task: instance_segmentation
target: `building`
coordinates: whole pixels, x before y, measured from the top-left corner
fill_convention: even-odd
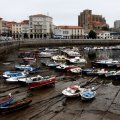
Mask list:
[[[12,34],[14,38],[20,39],[29,38],[29,20],[23,20],[22,22],[18,23],[14,22],[12,25]]]
[[[38,15],[33,15],[29,16],[29,20],[30,32],[30,38],[34,38],[32,39],[39,38],[46,38],[51,37],[52,31],[52,23],[53,25],[52,21],[52,17],[41,14],[36,14]]]
[[[8,23],[8,21],[2,20],[2,26],[1,35],[3,36],[7,36],[8,37],[10,33]]]
[[[2,29],[2,18],[0,18],[0,35],[1,37]]]
[[[116,20],[114,23],[114,31],[119,32],[120,32],[120,20]]]
[[[109,40],[113,39],[113,35],[111,35],[111,32],[107,31],[96,31],[97,35],[97,38],[100,39],[105,39]]]
[[[104,26],[108,26],[106,23],[106,21],[104,17],[101,16],[103,15],[94,15],[92,14],[92,10],[84,10],[83,13],[82,11],[78,17],[78,26],[80,26],[84,28],[86,30],[96,29],[100,29]]]
[[[56,26],[55,30],[54,31],[54,35],[60,35],[64,37],[66,39],[77,39],[84,38],[84,29],[82,27],[78,26]]]

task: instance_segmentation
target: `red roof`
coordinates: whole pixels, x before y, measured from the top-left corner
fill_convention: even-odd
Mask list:
[[[79,26],[57,26],[63,29],[78,29],[83,28]]]
[[[22,20],[24,21],[20,22],[20,24],[29,24],[29,20]]]

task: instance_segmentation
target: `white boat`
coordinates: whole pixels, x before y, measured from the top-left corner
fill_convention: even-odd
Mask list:
[[[51,57],[54,61],[66,61],[66,57],[63,55],[58,55]]]
[[[5,78],[18,77],[26,77],[28,73],[29,72],[23,71],[24,72],[11,71],[7,71],[5,72],[4,72],[2,76]]]
[[[88,62],[83,58],[77,57],[69,59],[66,60],[70,63],[79,64],[83,64]]]
[[[92,91],[91,89],[88,89],[84,90],[84,91],[80,93],[81,97],[81,100],[90,100],[94,98],[95,98],[96,94],[96,91]]]
[[[39,57],[44,58],[48,58],[52,56],[53,55],[49,52],[41,52],[39,55]]]
[[[83,70],[79,67],[75,68],[70,69],[70,72],[76,74],[83,72],[81,71]]]
[[[78,85],[72,85],[74,86],[70,86],[66,88],[66,89],[62,91],[62,94],[66,96],[67,97],[76,97],[80,96],[80,92],[81,94],[85,89],[86,88],[82,88]]]
[[[113,75],[113,74],[117,72],[115,71],[110,71],[106,73],[105,72],[105,77],[109,77]]]
[[[98,69],[96,73],[97,75],[102,76],[100,75],[104,75],[109,72],[103,68],[103,69],[98,70],[100,69]]]

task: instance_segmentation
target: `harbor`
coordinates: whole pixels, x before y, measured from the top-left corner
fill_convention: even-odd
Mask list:
[[[18,49],[6,56],[4,60],[1,61],[0,66],[1,67],[0,72],[1,76],[0,81],[0,98],[2,98],[10,93],[14,96],[15,100],[16,101],[20,100],[24,98],[28,97],[33,100],[28,107],[17,111],[18,110],[5,114],[1,114],[0,117],[1,120],[5,120],[9,118],[11,120],[15,119],[19,120],[23,119],[23,115],[25,120],[48,120],[67,119],[76,120],[80,119],[87,120],[87,119],[94,120],[104,120],[108,119],[113,120],[115,119],[120,120],[120,104],[119,100],[120,96],[120,83],[119,78],[115,79],[110,77],[106,78],[105,76],[93,75],[87,75],[82,72],[76,74],[70,72],[70,69],[75,68],[79,68],[83,69],[88,68],[94,68],[92,67],[108,70],[114,70],[119,71],[119,69],[114,66],[93,66],[92,61],[103,59],[113,59],[119,62],[120,58],[119,49],[117,46],[116,50],[112,47],[110,48],[102,46],[100,47],[89,47],[89,49],[84,46],[66,46],[64,47],[52,47],[48,48],[42,47],[22,48]],[[2,76],[5,71],[15,71],[15,66],[21,64],[24,59],[24,64],[29,64],[23,53],[27,53],[27,58],[34,51],[36,60],[31,59],[33,63],[32,64],[35,68],[39,66],[41,70],[27,76],[32,77],[40,75],[44,77],[47,76],[56,76],[55,87],[47,86],[40,86],[34,89],[29,89],[29,86],[26,84],[22,84],[18,82],[10,82],[10,79],[6,79]],[[73,86],[74,85],[78,85],[87,89],[94,87],[96,90],[96,95],[94,99],[86,101],[83,101],[80,96],[72,98],[67,97],[61,93],[69,86]],[[60,60],[60,55],[67,57],[67,61],[71,60],[69,52],[74,51],[73,50],[78,52],[73,54],[78,57],[78,56],[82,58],[82,63],[78,62],[78,63],[69,63],[64,60],[63,56]],[[65,63],[64,67],[68,66],[65,71],[60,69],[59,70],[55,68],[48,66],[49,61],[51,61],[51,57],[56,63]],[[52,58],[52,57],[59,55],[60,62],[57,61],[57,57]],[[83,57],[87,61],[83,62]],[[44,53],[53,53],[47,55]],[[72,53],[72,59],[74,58]]]

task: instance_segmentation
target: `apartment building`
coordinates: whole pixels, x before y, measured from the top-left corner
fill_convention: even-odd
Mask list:
[[[22,22],[16,23],[16,22],[12,24],[12,34],[14,38],[20,39],[29,38],[29,20],[23,20]]]
[[[52,24],[52,17],[41,14],[36,14],[38,15],[33,15],[29,16],[29,20],[30,32],[30,36],[28,36],[32,39],[41,38],[47,38],[51,37],[51,35],[53,30],[52,29],[53,22]]]

